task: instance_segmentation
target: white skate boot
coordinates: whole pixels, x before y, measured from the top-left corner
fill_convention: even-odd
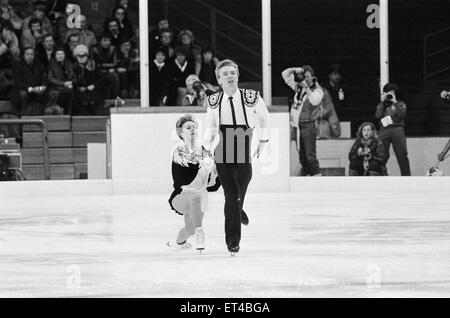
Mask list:
[[[202,228],[203,227],[199,227],[195,229],[196,243],[196,250],[199,250],[200,252],[205,249],[205,241],[204,232]]]

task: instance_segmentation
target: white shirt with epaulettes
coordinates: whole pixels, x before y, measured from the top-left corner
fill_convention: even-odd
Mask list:
[[[223,92],[216,93],[208,97],[206,101],[207,107],[207,113],[205,125],[206,130],[204,136],[204,147],[210,151],[214,140],[219,131],[220,125],[233,125],[244,126],[248,125],[251,129],[257,128],[259,135],[259,139],[265,141],[269,140],[269,112],[266,104],[257,91],[246,89],[239,89],[231,96],[234,107],[236,121],[234,124],[230,101],[230,96]],[[244,102],[244,108],[242,104]],[[219,109],[221,112],[219,115]]]

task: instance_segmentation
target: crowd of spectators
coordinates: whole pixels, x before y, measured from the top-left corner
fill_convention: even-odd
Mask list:
[[[165,18],[161,18],[150,33],[150,106],[197,106],[201,105],[206,95],[215,92],[219,90],[215,74],[215,68],[219,61],[211,48],[199,46],[195,41],[194,35],[192,31],[185,29],[181,30],[177,34],[171,29],[169,21]]]
[[[0,114],[1,118],[15,118],[27,115],[49,115],[53,114],[84,115],[106,114],[108,110],[105,106],[105,100],[118,98],[138,98],[140,86],[139,73],[139,55],[135,27],[128,17],[128,0],[117,0],[111,14],[106,14],[102,30],[93,29],[85,15],[75,15],[72,28],[67,22],[69,18],[64,8],[58,12],[49,10],[47,1],[34,1],[31,15],[24,17],[20,16],[12,1],[0,0],[0,99],[10,101],[9,106],[3,107]]]

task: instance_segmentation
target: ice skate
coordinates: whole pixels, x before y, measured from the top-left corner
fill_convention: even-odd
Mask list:
[[[201,254],[204,249],[205,249],[205,239],[203,229],[200,227],[199,227],[195,229],[196,243],[196,250],[200,251]]]
[[[236,255],[239,251],[240,247],[238,246],[228,246],[228,250],[230,253],[231,257],[235,257]]]
[[[192,245],[186,241],[182,243],[178,243],[175,241],[169,241],[168,243],[167,241],[167,246],[171,248],[183,250],[190,249],[192,248]]]

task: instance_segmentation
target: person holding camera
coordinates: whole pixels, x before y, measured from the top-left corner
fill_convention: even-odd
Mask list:
[[[349,170],[349,176],[380,176],[382,166],[384,166],[386,158],[384,145],[378,137],[376,132],[375,125],[370,122],[365,122],[358,128],[357,137],[350,151],[349,156],[350,163]]]
[[[380,130],[379,137],[385,146],[386,158],[386,163],[389,159],[389,155],[390,145],[392,144],[401,172],[401,176],[410,176],[411,174],[409,161],[408,157],[406,136],[404,130],[404,121],[406,117],[407,108],[405,102],[401,100],[401,96],[397,84],[389,83],[383,87],[383,92],[381,95],[381,100],[377,107],[375,115],[376,119],[380,120]]]
[[[290,103],[290,120],[292,128],[291,133],[294,134],[297,142],[297,148],[299,152],[300,163],[302,167],[301,172],[301,176],[320,176],[320,168],[316,153],[317,126],[317,122],[320,118],[322,109],[321,104],[324,97],[324,92],[321,86],[319,85],[313,69],[308,64],[302,67],[288,68],[282,72],[282,77],[285,82],[294,92],[294,96]]]

